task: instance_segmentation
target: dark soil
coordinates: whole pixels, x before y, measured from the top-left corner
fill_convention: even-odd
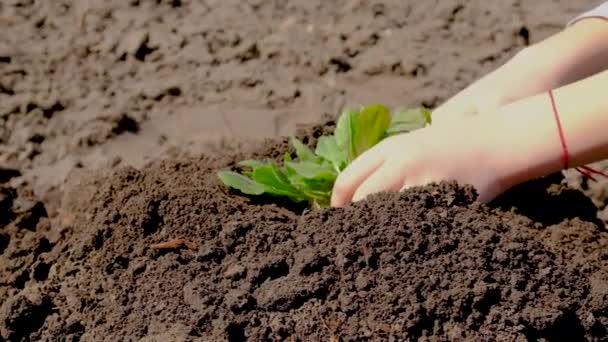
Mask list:
[[[155,162],[143,172],[129,167],[104,175],[87,176],[68,186],[61,210],[61,219],[51,234],[42,213],[35,214],[34,205],[10,209],[15,220],[6,237],[23,241],[19,244],[8,242],[1,258],[2,275],[15,274],[0,287],[5,300],[0,313],[2,336],[9,340],[100,339],[213,340],[295,340],[299,341],[413,339],[451,340],[602,339],[608,326],[608,234],[596,225],[576,219],[548,226],[523,216],[477,204],[472,190],[445,183],[397,194],[384,194],[346,208],[298,213],[274,204],[259,204],[229,192],[219,185],[213,171],[231,160],[205,159]],[[39,220],[35,232],[16,227],[26,218]],[[183,238],[164,250],[154,245]]]
[[[231,193],[218,184],[214,171],[237,160],[257,156],[277,157],[288,148],[280,139],[257,151],[218,158],[189,159],[155,162],[142,172],[129,167],[102,174],[70,177],[53,231],[43,206],[26,191],[3,190],[3,216],[9,219],[3,236],[2,273],[10,276],[2,285],[2,336],[8,340],[70,338],[89,340],[129,338],[229,340],[319,340],[331,338],[350,340],[398,338],[467,339],[598,339],[605,337],[608,324],[608,235],[594,223],[563,217],[557,226],[543,219],[544,208],[525,205],[527,218],[504,210],[517,207],[531,198],[545,198],[545,203],[558,203],[561,198],[573,201],[572,194],[556,185],[548,192],[552,178],[515,189],[499,201],[501,209],[474,204],[475,194],[469,189],[443,184],[392,195],[384,194],[344,209],[298,212],[273,204],[263,204]],[[576,208],[579,217],[586,217],[592,204],[581,194]],[[166,249],[154,248],[158,243],[184,239]]]
[[[382,102],[391,105],[435,105],[507,59],[519,49],[560,29],[569,18],[593,6],[596,1],[391,1],[242,1],[233,0],[182,1],[11,1],[0,2],[0,341],[262,341],[493,340],[608,341],[608,232],[604,226],[606,206],[605,184],[592,184],[570,175],[556,175],[520,186],[488,206],[477,204],[472,189],[447,182],[396,194],[381,194],[346,208],[310,211],[266,198],[247,198],[220,186],[214,172],[244,158],[279,157],[289,148],[283,136],[295,132],[311,145],[319,135],[333,130],[332,118],[344,104]],[[314,128],[295,131],[299,123],[316,123]]]

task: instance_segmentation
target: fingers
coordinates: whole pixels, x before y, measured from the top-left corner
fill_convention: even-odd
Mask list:
[[[353,195],[360,185],[383,164],[385,157],[381,144],[364,153],[352,162],[338,177],[336,181],[332,192],[331,205],[335,207],[340,207],[351,201]]]
[[[411,189],[416,187],[420,187],[428,185],[432,183],[433,182],[438,182],[440,178],[436,177],[434,178],[430,177],[426,176],[428,177],[420,178],[416,178],[416,177],[408,179],[408,182],[403,184],[402,185],[399,191],[403,191]]]
[[[382,192],[398,191],[403,184],[403,178],[402,173],[398,168],[386,162],[380,167],[363,182],[355,192],[353,196],[353,201],[358,201],[364,199],[369,195]]]
[[[461,186],[470,185],[474,187],[478,195],[476,200],[482,203],[488,203],[495,199],[502,191],[498,183],[486,182],[483,181],[479,182],[462,182],[454,178],[446,177],[430,176],[426,175],[425,177],[418,179],[408,179],[408,182],[401,187],[400,191],[404,191],[416,187],[426,186],[432,183],[438,183],[442,181],[457,181]]]

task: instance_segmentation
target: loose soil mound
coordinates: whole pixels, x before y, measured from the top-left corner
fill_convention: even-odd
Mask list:
[[[221,137],[233,142],[292,133],[296,122],[317,122],[323,114],[334,115],[343,105],[378,102],[390,105],[437,105],[523,48],[557,31],[570,19],[598,1],[474,0],[411,1],[395,0],[354,1],[166,0],[153,1],[93,0],[20,1],[0,1],[0,311],[0,341],[113,340],[165,341],[266,340],[322,341],[427,339],[431,340],[606,339],[608,323],[608,236],[596,219],[596,209],[581,192],[565,189],[559,176],[518,188],[490,207],[474,204],[471,189],[442,184],[391,195],[380,195],[344,209],[310,211],[265,199],[249,199],[230,192],[218,184],[213,172],[246,157],[279,157],[288,148],[285,139],[264,141],[264,149],[252,149],[250,144],[206,146]],[[605,184],[589,184],[577,175],[568,181],[587,193],[603,211],[600,219],[608,221]],[[313,130],[306,142],[331,129],[330,124]],[[102,169],[89,175],[84,170]]]
[[[447,183],[416,189],[400,194],[382,194],[342,209],[300,212],[266,201],[252,200],[228,191],[216,181],[215,170],[245,156],[235,156],[155,162],[142,172],[132,168],[77,178],[66,192],[57,231],[50,235],[41,223],[24,245],[13,244],[10,239],[21,231],[18,218],[10,226],[1,259],[2,279],[10,279],[2,298],[0,332],[6,340],[104,340],[227,340],[231,341],[290,340],[294,341],[415,339],[448,340],[580,339],[601,340],[608,326],[608,234],[592,223],[576,219],[549,226],[517,214],[477,204],[472,190]],[[262,153],[271,157],[285,150],[281,140]],[[21,269],[19,280],[6,277]]]

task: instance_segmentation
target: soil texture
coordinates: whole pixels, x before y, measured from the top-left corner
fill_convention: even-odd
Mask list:
[[[477,204],[473,189],[452,183],[435,184],[396,194],[381,194],[341,209],[310,210],[266,198],[249,198],[222,187],[214,172],[245,158],[279,158],[289,149],[286,136],[296,134],[309,144],[332,130],[336,113],[345,106],[380,102],[392,106],[436,106],[525,47],[561,29],[572,18],[599,1],[481,1],[316,0],[306,1],[211,0],[59,1],[9,0],[0,2],[0,341],[408,341],[412,340],[449,341],[608,340],[608,241],[605,184],[590,182],[568,172],[519,186],[490,205]]]
[[[33,215],[35,205],[11,209],[15,218],[8,231],[9,242],[2,255],[3,274],[19,274],[1,287],[6,299],[0,312],[2,336],[8,340],[100,339],[161,340],[299,340],[469,340],[559,340],[602,340],[608,329],[608,234],[593,223],[571,218],[556,224],[546,224],[505,210],[476,204],[474,190],[445,183],[396,194],[383,194],[342,209],[297,212],[273,203],[262,203],[228,192],[218,182],[213,170],[231,162],[224,158],[156,162],[141,172],[129,166],[107,174],[80,177],[65,193],[58,226],[50,233],[43,214]],[[37,229],[16,235],[21,221],[36,215]]]

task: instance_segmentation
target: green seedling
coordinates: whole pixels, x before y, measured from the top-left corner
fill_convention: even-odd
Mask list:
[[[432,122],[430,112],[426,108],[408,109],[399,109],[391,113],[389,109],[382,105],[371,105],[357,110],[344,110],[339,117],[333,135],[323,136],[318,139],[315,149],[313,150],[297,139],[292,137],[290,142],[295,152],[295,158],[290,153],[286,153],[281,164],[272,160],[245,160],[237,164],[244,171],[240,173],[230,170],[218,171],[218,177],[226,185],[248,195],[270,195],[288,199],[297,203],[306,202],[314,207],[326,207],[330,205],[331,194],[336,178],[352,161],[387,137],[410,132],[424,127]]]

